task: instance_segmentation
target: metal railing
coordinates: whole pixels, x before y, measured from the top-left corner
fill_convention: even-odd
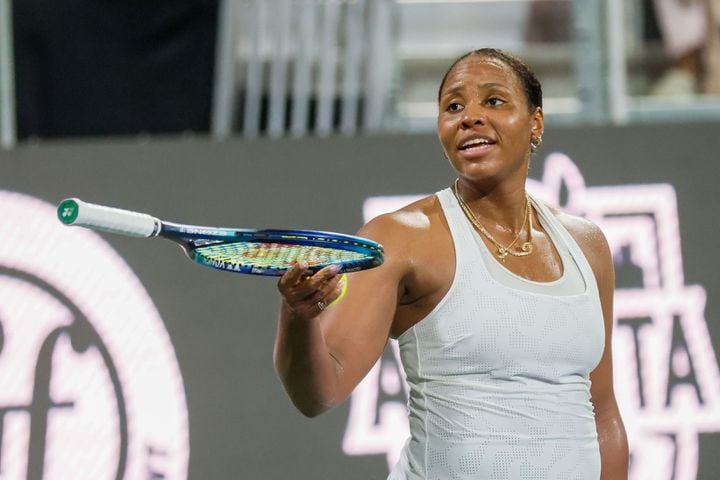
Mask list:
[[[7,149],[14,147],[17,141],[15,107],[14,66],[11,0],[0,0],[0,147]]]
[[[298,137],[312,133],[323,136],[338,132],[348,135],[361,131],[377,132],[383,129],[387,113],[387,101],[392,84],[394,60],[392,49],[392,0],[251,0],[247,1],[223,0],[221,8],[222,18],[220,23],[212,129],[213,137],[223,139],[239,130],[243,136],[253,138],[265,132],[272,137],[287,135]]]

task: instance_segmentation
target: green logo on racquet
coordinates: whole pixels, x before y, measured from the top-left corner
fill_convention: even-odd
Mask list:
[[[69,199],[62,202],[58,207],[57,213],[59,220],[63,223],[67,225],[71,225],[77,218],[79,208],[77,203],[73,199]]]

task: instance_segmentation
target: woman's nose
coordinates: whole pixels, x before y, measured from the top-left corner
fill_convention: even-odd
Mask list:
[[[467,105],[463,113],[462,122],[465,127],[469,128],[475,125],[481,125],[485,123],[485,111],[479,106]]]

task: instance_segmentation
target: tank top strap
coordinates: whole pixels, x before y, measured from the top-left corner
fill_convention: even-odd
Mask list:
[[[456,257],[461,252],[475,252],[479,259],[479,253],[475,247],[473,233],[459,204],[454,194],[450,188],[446,188],[436,193],[441,205],[456,248]]]
[[[540,216],[545,227],[551,230],[551,235],[559,241],[555,243],[561,242],[561,245],[556,245],[556,248],[565,248],[573,258],[591,292],[597,292],[598,289],[594,273],[583,251],[569,232],[561,223],[544,202],[530,195],[529,196],[532,204]]]

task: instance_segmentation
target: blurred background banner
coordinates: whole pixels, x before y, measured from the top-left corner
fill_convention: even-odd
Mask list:
[[[5,211],[1,231],[8,240],[0,245],[0,380],[2,395],[0,410],[2,478],[145,478],[150,471],[167,478],[186,478],[189,442],[186,401],[181,373],[168,333],[146,290],[118,254],[93,231],[70,232],[57,227],[56,206],[26,194],[1,190],[0,203]]]
[[[453,177],[435,134],[438,83],[453,60],[473,48],[492,47],[512,50],[531,65],[544,85],[545,144],[532,161],[529,190],[550,203],[599,223],[611,243],[617,274],[614,338],[616,390],[631,441],[631,480],[715,480],[720,469],[720,375],[718,371],[720,316],[717,249],[720,233],[714,214],[720,169],[720,4],[718,0],[177,0],[108,2],[97,0],[0,0],[0,297],[0,479],[18,479],[384,479],[404,441],[406,389],[394,342],[348,401],[318,419],[306,420],[291,406],[271,365],[278,301],[275,280],[211,271],[184,259],[181,249],[165,241],[128,239],[60,226],[53,208],[66,196],[146,212],[171,221],[219,226],[308,228],[353,233],[370,217],[451,185]]]
[[[90,452],[103,453],[102,469],[86,478],[132,478],[133,468],[146,468],[170,478],[183,478],[184,460],[190,478],[384,478],[403,438],[405,393],[400,369],[392,347],[352,397],[336,410],[310,421],[292,407],[273,371],[271,356],[278,302],[274,279],[206,270],[185,259],[180,248],[162,240],[130,239],[61,226],[52,215],[52,206],[67,196],[149,212],[167,219],[201,224],[252,227],[306,227],[352,233],[364,222],[364,208],[382,199],[431,193],[450,185],[453,176],[434,135],[375,135],[350,138],[216,141],[196,139],[50,142],[3,152],[0,158],[2,277],[0,362],[3,478],[26,478],[26,471],[45,471],[45,478],[82,478],[88,449],[61,441],[71,432],[96,439]],[[720,412],[717,359],[720,310],[717,262],[712,252],[720,237],[708,204],[717,196],[717,123],[669,124],[651,126],[548,128],[542,152],[533,159],[529,188],[544,199],[600,222],[612,244],[617,270],[615,365],[617,390],[633,447],[633,479],[713,479],[720,466]],[[40,384],[52,385],[42,404],[33,394]],[[62,452],[64,475],[49,474]],[[104,473],[125,462],[125,477]],[[55,331],[55,355],[42,348]],[[31,427],[46,418],[42,433]],[[164,407],[164,421],[156,416],[161,403]],[[79,328],[81,311],[88,322]]]

